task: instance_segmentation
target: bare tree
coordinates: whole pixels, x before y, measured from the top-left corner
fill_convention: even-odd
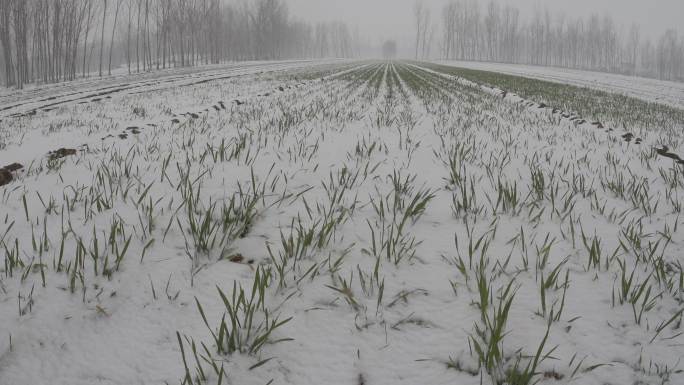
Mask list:
[[[104,33],[106,21],[107,7],[107,0],[103,0],[104,2],[103,13],[101,31],[100,47],[99,64],[99,76],[102,77],[102,69],[104,42]]]
[[[638,24],[625,31],[619,30],[611,17],[594,15],[584,18],[571,19],[562,14],[553,14],[546,9],[535,9],[528,21],[521,21],[519,10],[509,5],[502,8],[495,0],[486,3],[484,17],[480,17],[480,5],[474,0],[450,0],[442,8],[441,52],[444,58],[467,60],[487,60],[517,63],[560,66],[659,77],[670,79],[682,79],[683,66],[682,39],[678,38],[676,31],[665,32],[656,45],[641,41]],[[422,21],[425,17],[417,18],[418,14],[423,15],[422,5],[417,5],[414,9],[416,27],[416,57],[425,56],[424,40]]]
[[[425,46],[427,42],[426,40],[430,17],[430,12],[428,8],[426,8],[422,0],[416,0],[413,10],[416,33],[415,42],[415,57],[416,61],[420,56],[424,56]]]
[[[109,52],[108,71],[108,75],[111,75],[112,58],[112,54],[114,43],[114,39],[117,23],[119,13],[120,5],[121,7],[122,0],[117,0],[116,7],[116,9],[114,19],[112,27],[112,32],[110,42]]]
[[[87,76],[86,75],[86,60],[87,54],[88,34],[90,30],[90,25],[92,24],[93,10],[93,5],[92,0],[87,0],[85,6],[87,10],[87,15],[85,21],[85,34],[83,44],[83,63],[82,67],[83,77]]]
[[[10,27],[12,10],[14,1],[12,0],[0,0],[0,41],[2,44],[5,70],[5,81],[8,86],[11,86],[15,84],[13,57],[11,37]]]
[[[630,28],[629,35],[628,39],[629,43],[628,49],[630,57],[630,63],[632,67],[632,75],[636,76],[637,70],[638,51],[640,44],[640,29],[637,24],[633,23]]]

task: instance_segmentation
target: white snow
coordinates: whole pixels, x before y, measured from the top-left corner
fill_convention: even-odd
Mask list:
[[[619,93],[651,102],[655,102],[680,108],[684,108],[684,83],[632,76],[563,68],[501,63],[458,61],[448,60],[450,61],[438,61],[438,63],[458,67],[490,71],[572,85],[605,91]]]
[[[490,374],[480,371],[472,342],[483,323],[477,279],[482,272],[492,292],[485,312],[491,316],[510,281],[515,292],[502,345],[504,356],[493,376],[512,369],[518,353],[524,368],[544,337],[552,309],[561,315],[552,323],[543,353],[553,351],[537,368],[539,384],[683,383],[679,360],[684,354],[680,317],[655,333],[682,308],[681,257],[684,234],[679,227],[684,174],[671,160],[655,156],[648,146],[660,133],[645,133],[641,147],[587,124],[577,126],[545,109],[528,108],[512,95],[502,99],[496,91],[412,65],[400,63],[303,62],[265,63],[159,76],[154,82],[170,78],[169,87],[137,78],[116,79],[116,83],[144,83],[136,92],[125,90],[97,102],[67,102],[53,110],[13,119],[8,114],[43,105],[34,96],[21,99],[26,106],[6,111],[0,132],[0,167],[15,161],[27,166],[12,182],[0,188],[0,385],[41,384],[181,384],[185,371],[176,332],[182,335],[185,355],[194,384],[197,366],[189,341],[195,342],[208,385],[219,380],[208,361],[225,368],[224,384],[491,384]],[[270,317],[293,318],[271,334],[271,342],[255,353],[219,354],[212,336],[226,312],[218,287],[230,298],[235,283],[251,293],[256,270],[271,270],[273,280],[263,293]],[[621,262],[637,281],[651,287],[647,308],[637,323],[630,303],[618,304]],[[254,195],[256,214],[244,235],[222,240],[233,228],[223,226],[223,204],[244,202]],[[193,220],[199,226],[212,207],[216,208],[204,231],[217,235],[205,251],[191,229]],[[46,154],[61,147],[77,149],[77,154],[50,161]],[[414,198],[431,198],[399,227]],[[546,289],[544,312],[539,287],[557,269],[558,279]],[[288,258],[281,286],[276,266],[287,253],[300,255]],[[43,92],[64,101],[67,88],[54,86]],[[95,81],[69,91],[87,93],[100,87]],[[388,256],[381,239],[399,240]],[[116,258],[130,238],[128,249],[116,270]],[[312,229],[312,244],[297,243]],[[206,326],[195,302],[202,304],[210,329]],[[453,207],[466,199],[471,206],[460,211]],[[112,275],[101,274],[106,260]],[[325,223],[332,232],[319,237]],[[589,263],[598,253],[598,267]],[[258,311],[254,324],[264,320]]]

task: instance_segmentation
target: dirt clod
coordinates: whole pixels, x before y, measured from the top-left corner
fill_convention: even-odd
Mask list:
[[[15,172],[24,168],[24,166],[18,163],[12,163],[0,169],[0,186],[8,184],[14,180],[13,172]]]
[[[658,155],[672,159],[676,161],[680,164],[684,164],[683,160],[676,154],[669,152],[669,147],[664,145],[663,144],[662,148],[657,148],[655,149]]]
[[[0,169],[0,186],[3,186],[9,183],[13,180],[13,177],[11,172],[2,168],[4,169]]]
[[[4,167],[2,168],[4,169],[11,172],[14,172],[24,168],[24,167],[22,164],[18,163],[15,162]]]
[[[58,159],[63,158],[67,156],[75,155],[77,153],[77,149],[60,148],[60,149],[50,152],[49,155],[50,159],[55,160],[53,159]]]

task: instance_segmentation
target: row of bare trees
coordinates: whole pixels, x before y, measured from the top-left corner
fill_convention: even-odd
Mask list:
[[[351,57],[358,55],[359,33],[352,33],[345,23],[336,22],[313,25],[295,20],[290,16],[284,0],[0,0],[0,77],[5,85],[20,87],[33,82],[56,82],[89,76],[111,74],[113,69],[124,65],[129,73],[162,69],[171,67],[218,63],[226,61],[321,57]]]
[[[528,18],[523,18],[518,8],[510,5],[502,6],[496,0],[491,0],[484,6],[476,0],[449,0],[441,10],[441,37],[438,42],[426,37],[426,30],[434,30],[437,22],[430,26],[424,25],[430,22],[429,13],[421,1],[417,1],[414,10],[416,29],[416,58],[431,58],[430,47],[434,43],[439,50],[438,55],[447,59],[489,61],[565,67],[645,76],[671,80],[684,80],[684,35],[679,37],[677,31],[667,30],[655,43],[641,35],[639,26],[634,24],[627,28],[621,28],[608,16],[601,17],[597,15],[575,19],[545,11],[537,10]]]
[[[426,58],[430,56],[431,43],[433,39],[434,29],[431,23],[431,13],[430,9],[426,7],[422,1],[416,1],[414,5],[414,21],[416,30],[415,43],[415,52],[414,59]]]

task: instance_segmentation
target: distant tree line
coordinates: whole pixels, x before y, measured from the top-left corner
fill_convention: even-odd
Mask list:
[[[125,65],[129,73],[203,64],[214,64],[226,61],[298,58],[351,57],[358,55],[359,35],[340,22],[310,24],[292,19],[283,0],[0,0],[0,77],[5,85],[20,87],[28,83],[71,80],[79,76],[111,74],[113,68]]]
[[[518,8],[509,5],[501,6],[498,2],[491,0],[483,7],[477,0],[450,0],[441,11],[441,37],[437,43],[438,53],[443,59],[470,60],[554,66],[654,77],[669,80],[684,80],[684,35],[679,36],[677,31],[671,29],[664,32],[655,42],[643,37],[637,24],[633,24],[628,28],[621,28],[608,16],[591,15],[585,18],[569,18],[560,13],[553,14],[547,10],[537,10],[527,19],[523,19]],[[430,14],[418,0],[414,8],[416,35],[416,58],[430,57],[431,33],[436,27],[429,26]]]

